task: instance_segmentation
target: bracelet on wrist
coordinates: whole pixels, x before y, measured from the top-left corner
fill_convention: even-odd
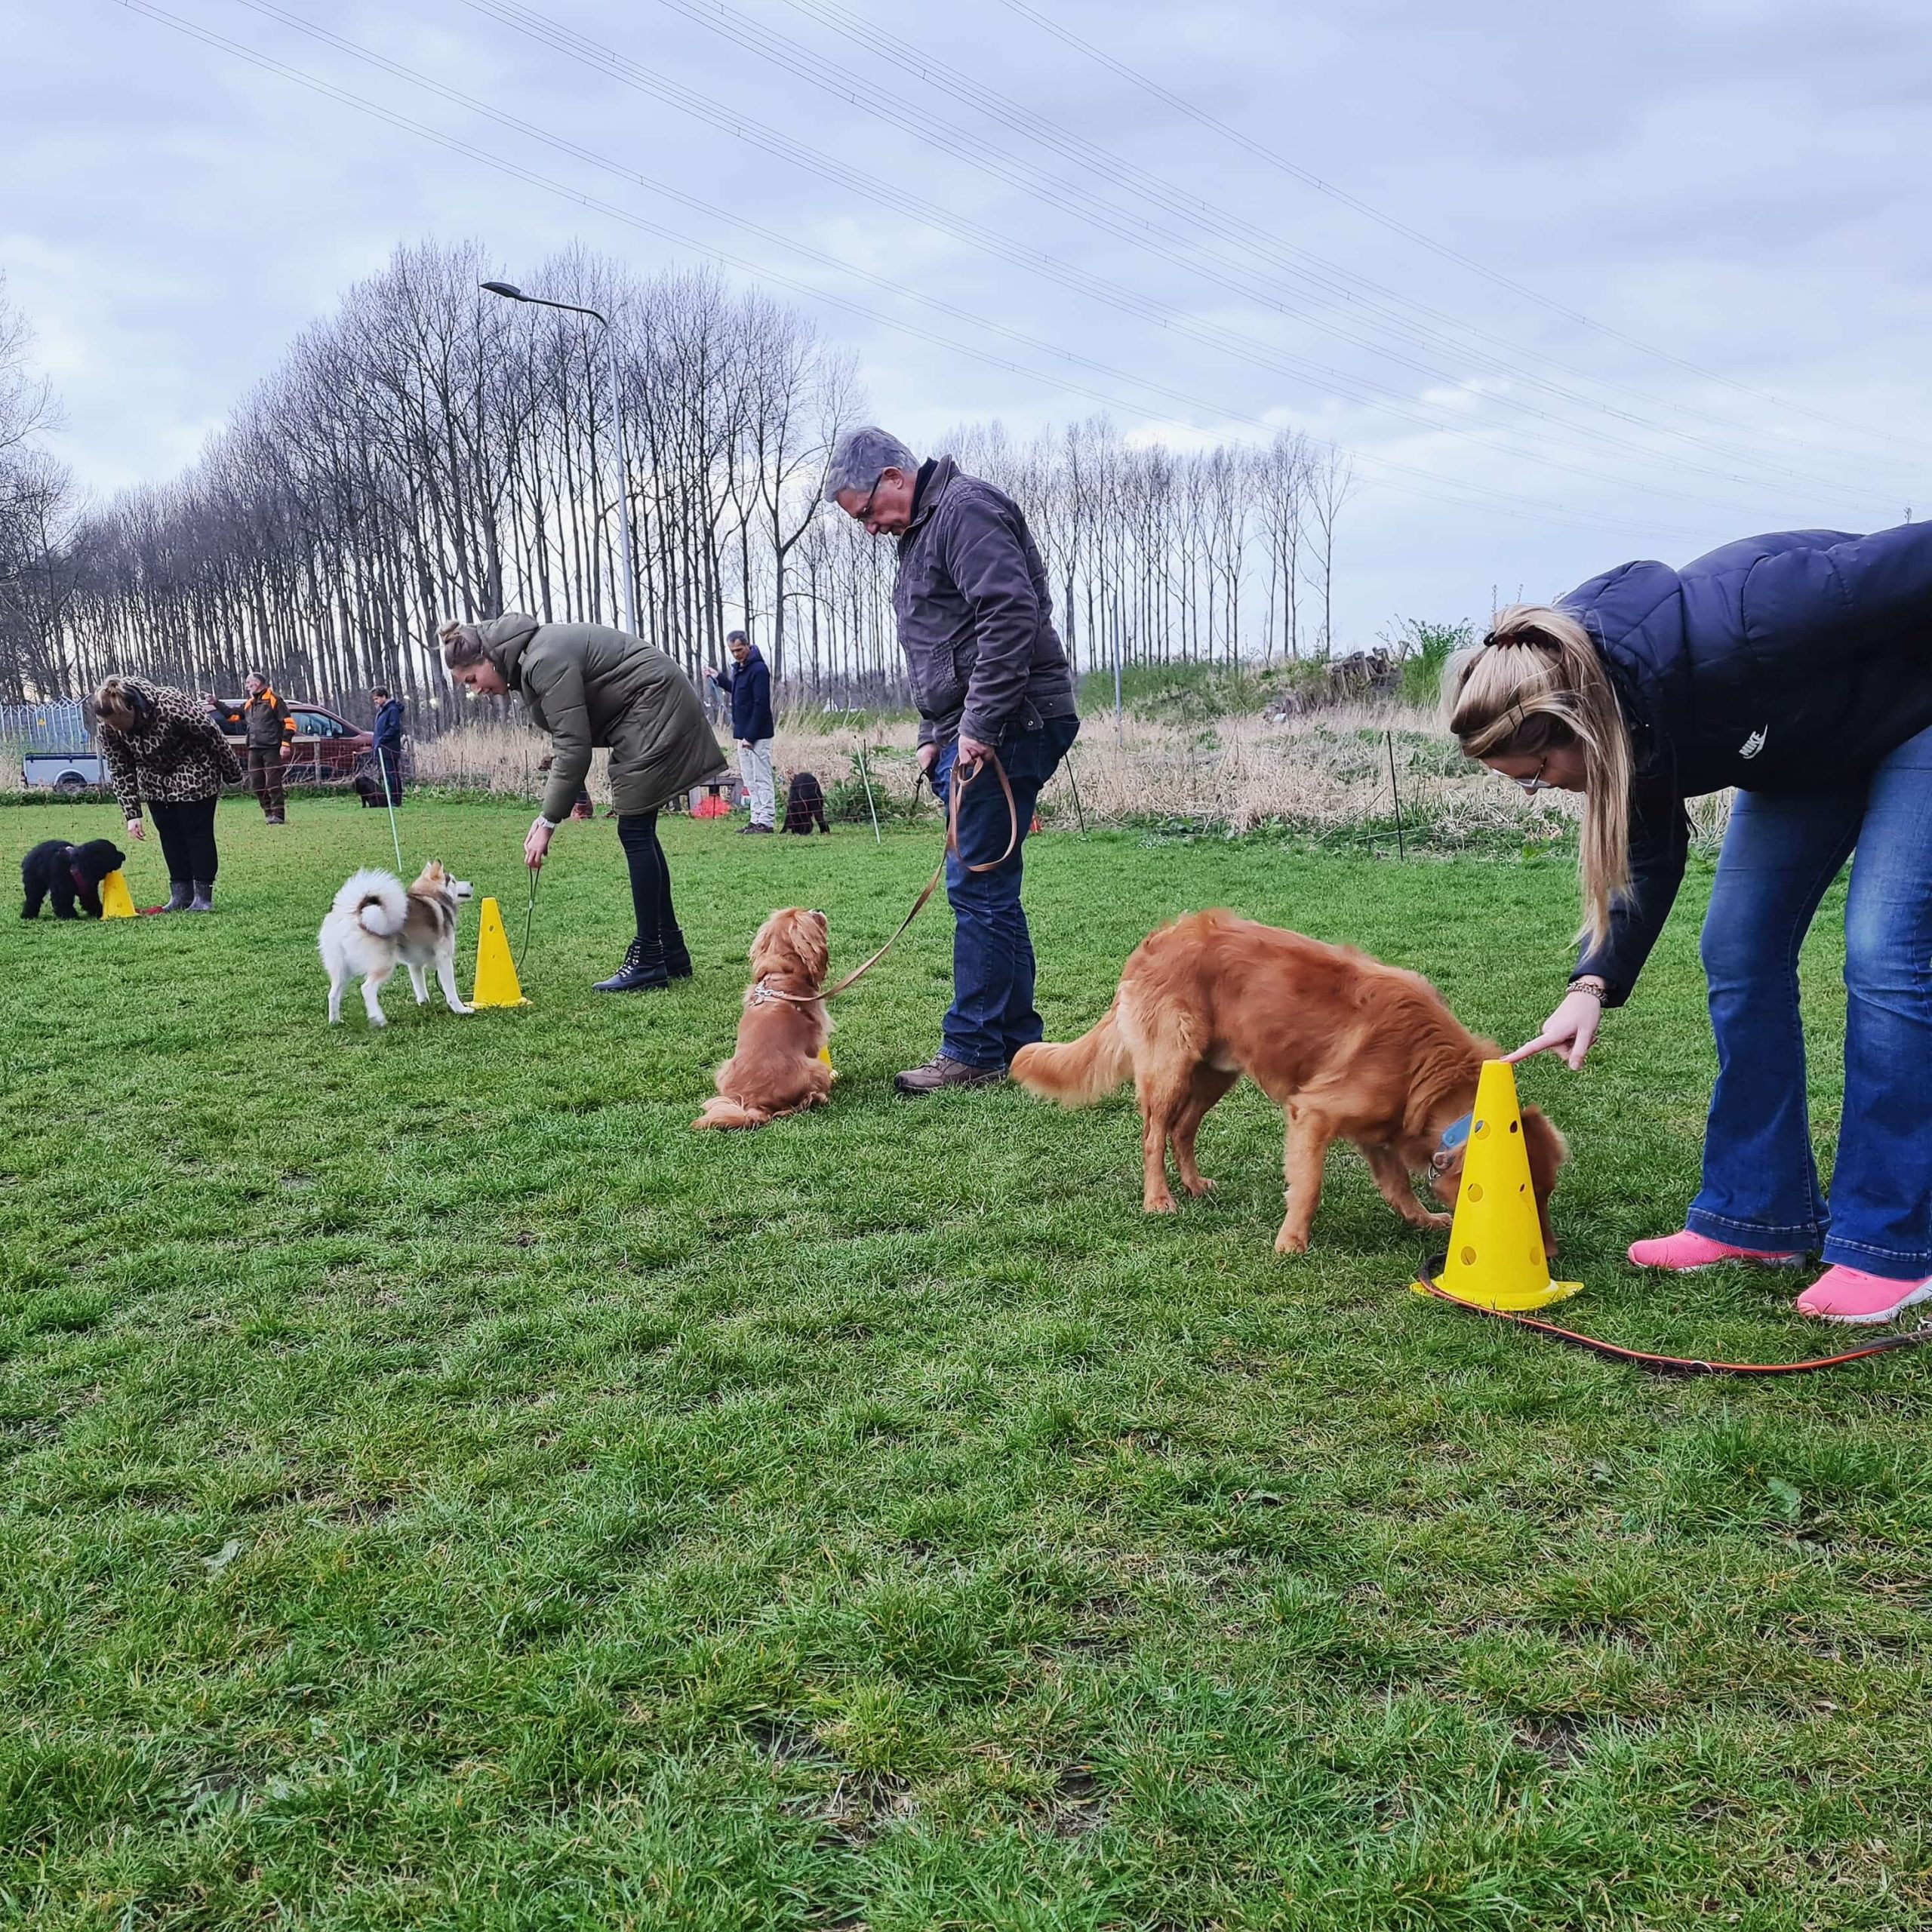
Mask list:
[[[1602,981],[1592,978],[1582,978],[1570,982],[1570,992],[1583,992],[1595,998],[1601,1005],[1607,1001],[1607,988]]]

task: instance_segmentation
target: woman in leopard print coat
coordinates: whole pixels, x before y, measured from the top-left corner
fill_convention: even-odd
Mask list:
[[[155,822],[171,878],[171,897],[164,911],[211,912],[217,863],[214,826],[217,800],[223,783],[239,783],[242,775],[237,758],[205,703],[185,691],[130,677],[109,677],[95,694],[99,743],[131,838],[143,839],[143,801]]]

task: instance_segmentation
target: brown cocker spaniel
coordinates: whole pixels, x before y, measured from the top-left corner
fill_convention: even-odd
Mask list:
[[[760,928],[749,951],[754,977],[744,999],[734,1055],[716,1070],[716,1094],[694,1124],[694,1129],[758,1128],[780,1116],[824,1103],[835,1075],[823,1054],[832,1028],[822,996],[829,964],[828,924],[822,911],[790,907],[773,912]]]

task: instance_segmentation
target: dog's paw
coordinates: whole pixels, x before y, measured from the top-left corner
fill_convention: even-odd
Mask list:
[[[373,1028],[380,1029],[385,1028],[386,1025],[386,1019],[379,1014],[373,1014],[369,1016],[369,1024]]]
[[[1274,1244],[1275,1251],[1278,1255],[1306,1253],[1309,1245],[1309,1238],[1307,1235],[1284,1226],[1278,1233]]]
[[[1159,1195],[1147,1196],[1143,1200],[1143,1211],[1149,1214],[1171,1214],[1177,1212],[1177,1205],[1171,1192],[1164,1192]]]
[[[463,1004],[457,1004],[451,1006],[449,1009],[453,1014],[465,1016],[472,1015],[475,1010],[473,1006]]]
[[[1207,1177],[1197,1175],[1191,1180],[1183,1177],[1182,1186],[1190,1195],[1198,1198],[1213,1194],[1216,1185],[1213,1180]]]

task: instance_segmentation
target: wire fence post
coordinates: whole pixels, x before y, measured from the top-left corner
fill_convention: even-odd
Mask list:
[[[404,868],[395,807],[395,794],[389,777],[385,753],[379,749],[376,755],[383,781],[384,797],[392,832],[398,875],[402,873]]]
[[[1406,861],[1406,851],[1401,805],[1392,740],[1392,730],[1385,729],[1385,743],[1387,752],[1395,823],[1398,845],[1398,859]]]
[[[1075,808],[1079,832],[1083,838],[1088,835],[1084,808],[1070,753],[1065,760],[1066,768]]]
[[[864,746],[862,740],[858,746],[857,756],[862,780],[874,829],[876,844],[883,844],[869,777]]]

